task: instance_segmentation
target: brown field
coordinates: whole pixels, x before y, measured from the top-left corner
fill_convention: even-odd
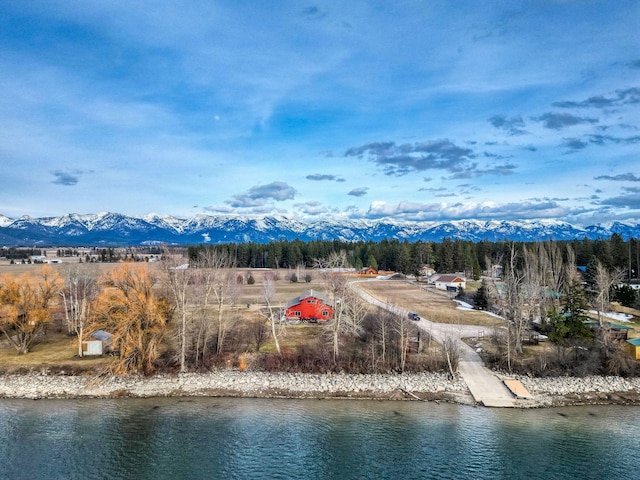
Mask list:
[[[4,274],[17,275],[24,273],[36,274],[46,265],[40,264],[10,264],[9,261],[3,260],[0,263],[0,275]],[[92,263],[91,265],[95,268],[99,275],[100,274],[113,268],[121,264],[118,263]],[[64,269],[66,265],[73,264],[78,264],[77,259],[68,258],[63,261],[63,263],[57,264],[45,264],[55,270],[59,271]],[[158,268],[153,264],[149,264],[153,268]]]
[[[292,283],[288,279],[295,270],[278,270],[274,271],[263,269],[238,269],[238,275],[246,279],[250,273],[257,282],[253,285],[243,284],[237,300],[237,304],[255,303],[264,303],[262,290],[265,273],[273,274],[275,272],[279,278],[276,283],[276,293],[275,304],[286,304],[288,300],[297,297],[300,293],[312,289],[322,293],[323,287],[318,273],[311,271],[313,278],[311,282],[307,283],[303,281]],[[0,274],[19,275],[23,273],[36,274],[43,268],[44,264],[16,264],[12,265],[4,259],[0,264]],[[146,266],[149,270],[158,280],[156,286],[160,291],[163,287],[160,280],[162,275],[160,263],[145,263],[136,264]],[[116,262],[114,263],[95,263],[89,264],[94,268],[98,275],[118,267],[122,263]],[[62,271],[70,264],[78,264],[76,259],[66,259],[60,264],[48,264],[53,270]]]
[[[457,308],[458,304],[454,301],[444,292],[438,292],[431,287],[423,287],[400,280],[393,280],[361,282],[359,286],[381,301],[390,303],[411,310],[432,321],[440,323],[491,326],[498,326],[503,324],[502,320],[480,311],[462,310]]]
[[[312,274],[313,278],[311,282],[307,283],[303,281],[293,283],[287,279],[293,271],[283,270],[277,270],[276,272],[279,278],[276,282],[275,297],[272,303],[276,306],[283,306],[290,300],[297,297],[302,293],[309,290],[313,290],[322,294],[324,293],[324,288],[321,282],[318,274]],[[253,286],[245,283],[241,288],[237,303],[240,304],[264,305],[263,289],[265,273],[273,274],[274,271],[256,270],[243,269],[239,271],[238,275],[242,275],[246,278],[250,274],[253,276],[256,282]]]

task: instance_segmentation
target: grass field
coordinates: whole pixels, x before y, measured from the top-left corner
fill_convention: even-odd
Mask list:
[[[59,370],[64,369],[75,372],[87,370],[100,370],[108,365],[111,360],[111,357],[77,357],[77,345],[75,337],[69,337],[66,333],[54,332],[49,332],[36,343],[27,355],[19,355],[6,339],[2,338],[0,342],[0,370],[9,372],[17,371],[23,368],[30,370],[48,369],[53,367]]]
[[[458,304],[444,292],[436,291],[433,287],[419,286],[400,280],[387,280],[383,281],[376,280],[358,283],[360,287],[368,292],[382,302],[394,304],[415,312],[432,321],[440,323],[488,326],[498,326],[503,324],[502,320],[484,312],[458,309]]]
[[[29,273],[34,274],[41,270],[44,264],[19,264],[21,263],[12,264],[6,260],[0,260],[0,275],[5,274],[18,275],[24,273]],[[91,263],[90,265],[95,268],[97,273],[100,274],[113,268],[121,264],[118,263]],[[55,270],[62,270],[69,265],[78,265],[78,260],[74,258],[70,259],[64,259],[63,263],[55,264],[45,264]]]

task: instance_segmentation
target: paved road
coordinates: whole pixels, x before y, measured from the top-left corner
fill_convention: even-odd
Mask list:
[[[456,340],[459,352],[458,372],[466,383],[475,401],[487,407],[516,407],[516,401],[514,397],[501,380],[489,369],[485,367],[480,356],[461,339],[492,334],[493,327],[482,327],[471,325],[458,325],[435,323],[421,316],[419,321],[415,322],[418,327],[430,334],[433,339],[442,345],[449,337]],[[408,313],[406,309],[384,303],[358,287],[357,282],[353,283],[363,299],[370,303],[398,314],[406,318]]]

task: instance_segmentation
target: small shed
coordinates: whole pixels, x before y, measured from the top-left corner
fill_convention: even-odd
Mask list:
[[[83,353],[82,351],[83,356],[98,356],[103,354],[103,345],[101,341],[97,340],[86,341],[82,342],[83,346]]]
[[[103,355],[111,350],[112,338],[112,334],[109,333],[103,330],[97,330],[90,335],[95,339],[82,342],[83,344],[83,355],[86,356]]]
[[[635,339],[631,339],[627,340],[627,344],[629,344],[629,349],[632,357],[637,360],[640,360],[640,338],[633,338]]]

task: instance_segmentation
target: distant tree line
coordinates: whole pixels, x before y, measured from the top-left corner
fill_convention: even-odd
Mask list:
[[[311,267],[317,258],[326,258],[333,253],[345,252],[350,266],[356,269],[371,267],[382,270],[389,270],[416,275],[426,263],[440,273],[464,272],[468,278],[479,279],[482,272],[487,270],[500,259],[506,258],[514,246],[518,249],[531,248],[538,242],[516,242],[508,241],[492,242],[484,240],[477,242],[466,240],[444,238],[441,242],[407,241],[394,240],[348,242],[335,240],[315,240],[307,242],[300,240],[281,240],[263,244],[251,242],[193,246],[188,248],[188,257],[195,260],[203,251],[212,250],[232,256],[240,268],[295,268],[300,265]],[[637,278],[640,261],[640,241],[636,239],[624,240],[619,234],[613,234],[609,239],[588,239],[565,241],[547,241],[558,245],[564,260],[567,261],[569,247],[575,255],[576,266],[587,266],[597,261],[610,270],[620,270],[625,272],[625,278]]]
[[[27,259],[32,256],[37,255],[42,255],[42,250],[33,248],[13,247],[6,247],[2,249],[2,256],[10,260],[16,260]]]
[[[85,256],[85,262],[114,263],[124,261],[130,261],[137,262],[149,260],[149,255],[155,255],[159,257],[163,250],[159,247],[143,247],[115,248],[111,247],[107,248],[99,248],[93,247]]]
[[[62,249],[57,249],[56,254],[59,257],[77,257],[81,254],[80,253],[77,249],[73,248],[60,248]]]

